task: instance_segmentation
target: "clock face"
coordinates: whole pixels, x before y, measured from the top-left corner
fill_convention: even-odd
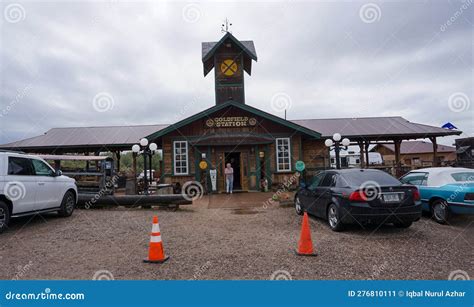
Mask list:
[[[222,73],[227,76],[232,76],[237,72],[238,66],[236,62],[234,60],[230,59],[225,59],[221,64],[220,68]]]

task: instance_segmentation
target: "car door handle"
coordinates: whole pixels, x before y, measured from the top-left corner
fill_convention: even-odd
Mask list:
[[[46,184],[43,182],[38,182],[38,185],[43,186]]]

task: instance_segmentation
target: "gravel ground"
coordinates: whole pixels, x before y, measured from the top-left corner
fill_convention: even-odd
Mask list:
[[[114,209],[78,210],[69,218],[60,218],[53,215],[20,218],[12,221],[11,229],[0,235],[0,279],[91,279],[100,270],[108,271],[116,279],[268,279],[273,275],[282,278],[289,276],[293,279],[447,279],[451,271],[462,270],[474,278],[473,263],[474,256],[473,239],[474,217],[456,217],[449,226],[439,225],[425,217],[408,229],[397,229],[389,225],[376,229],[364,229],[354,226],[341,233],[333,233],[322,220],[311,218],[311,230],[318,257],[297,257],[293,251],[297,244],[300,229],[301,217],[296,215],[293,208],[274,205],[265,208],[261,206],[262,194],[248,194],[244,196],[215,196],[210,204],[206,196],[195,205],[183,207],[177,212],[160,209]],[[162,265],[142,263],[143,259],[147,254],[149,236],[153,214],[158,214],[166,254],[172,258]],[[105,279],[109,273],[99,272]]]

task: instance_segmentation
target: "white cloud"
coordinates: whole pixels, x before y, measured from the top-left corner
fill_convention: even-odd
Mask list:
[[[233,23],[233,33],[242,40],[253,39],[256,45],[259,61],[253,65],[252,76],[246,76],[246,102],[271,113],[271,97],[280,91],[290,95],[292,102],[289,118],[306,118],[401,115],[413,121],[436,125],[450,121],[471,136],[474,131],[472,47],[472,15],[460,18],[444,32],[440,33],[439,28],[458,8],[458,2],[399,3],[381,2],[382,15],[378,23],[366,24],[359,19],[360,3],[296,2],[193,2],[198,13],[191,22],[183,17],[183,8],[191,2],[131,2],[111,1],[98,3],[20,2],[25,8],[25,19],[14,24],[1,20],[1,62],[0,111],[25,87],[32,83],[32,88],[8,114],[0,119],[0,144],[36,135],[53,127],[64,126],[169,123],[175,121],[177,112],[180,118],[191,115],[214,104],[213,74],[203,77],[200,49],[202,41],[217,40],[221,37],[220,24],[227,15]],[[471,98],[471,108],[465,112],[449,112],[448,97],[455,92],[464,92]],[[114,108],[104,113],[94,112],[92,99],[99,92],[107,92],[114,97]]]

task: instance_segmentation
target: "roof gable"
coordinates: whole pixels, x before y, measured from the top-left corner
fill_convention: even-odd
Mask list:
[[[240,41],[231,34],[232,33],[227,32],[218,42],[202,42],[202,60],[204,68],[204,77],[213,69],[214,65],[213,57],[220,47],[228,40],[230,40],[238,46],[242,51],[244,55],[244,69],[250,76],[251,72],[251,64],[252,60],[257,61],[257,57],[255,47],[253,41]]]
[[[155,139],[161,137],[174,131],[184,126],[206,117],[208,117],[212,114],[218,111],[222,110],[231,106],[256,115],[268,120],[284,126],[302,133],[314,138],[320,138],[321,134],[317,132],[291,122],[248,105],[239,103],[231,100],[221,104],[214,106],[180,121],[150,135],[146,137],[150,139]]]

